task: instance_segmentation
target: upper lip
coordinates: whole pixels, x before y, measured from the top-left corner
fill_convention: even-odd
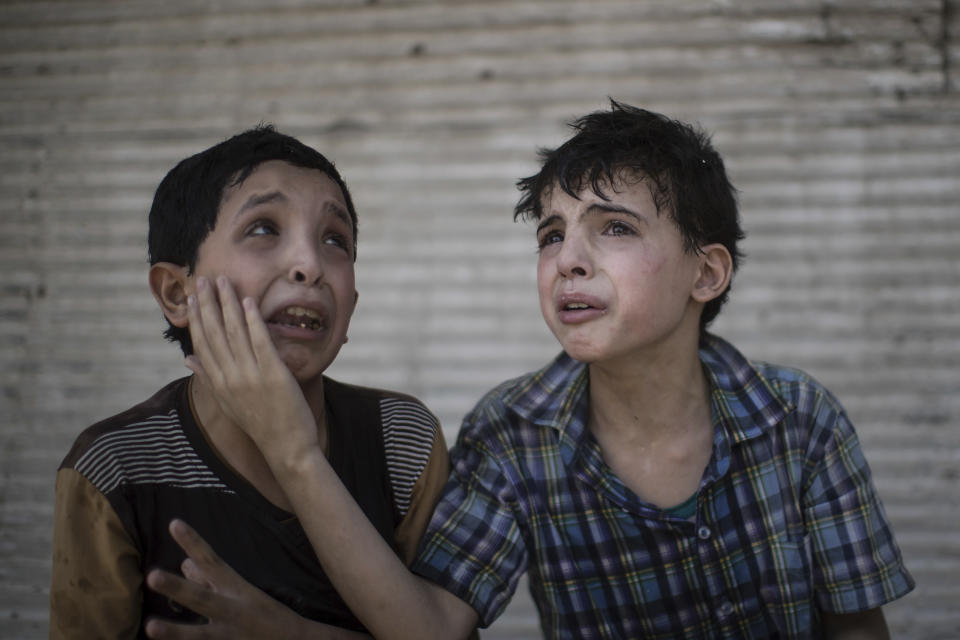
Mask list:
[[[588,307],[602,309],[603,307],[602,301],[597,297],[586,294],[575,292],[569,292],[560,294],[557,300],[557,307],[559,311],[564,311],[571,305],[585,305]]]

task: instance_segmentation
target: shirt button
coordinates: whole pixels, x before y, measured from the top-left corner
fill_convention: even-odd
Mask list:
[[[734,611],[734,607],[732,603],[726,600],[717,610],[717,614],[720,619],[725,618],[731,615]]]
[[[697,532],[698,537],[702,540],[706,540],[710,538],[712,532],[710,528],[706,526],[700,526]]]

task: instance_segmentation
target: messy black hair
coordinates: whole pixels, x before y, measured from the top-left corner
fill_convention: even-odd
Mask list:
[[[183,160],[168,172],[157,188],[149,214],[148,253],[149,263],[168,262],[187,267],[190,274],[196,266],[199,247],[215,226],[220,206],[226,190],[239,185],[262,163],[272,160],[281,160],[297,167],[320,170],[340,187],[351,219],[355,257],[358,227],[357,216],[348,188],[332,162],[317,151],[294,138],[279,132],[271,125],[261,125],[230,138]],[[193,350],[188,329],[176,327],[169,323],[164,335],[168,340],[179,343],[184,355],[190,355]]]
[[[658,213],[667,213],[680,230],[686,251],[697,254],[703,246],[715,243],[723,244],[731,254],[734,272],[743,256],[736,244],[745,237],[740,225],[735,189],[727,177],[722,159],[712,146],[709,136],[700,128],[611,99],[611,110],[592,112],[569,124],[577,132],[557,149],[540,149],[541,168],[538,174],[517,181],[521,196],[514,213],[514,219],[539,220],[543,214],[543,204],[553,188],[558,187],[573,197],[588,186],[599,198],[610,199],[604,190],[641,181],[647,182]],[[728,297],[729,286],[722,294],[705,305],[700,320],[701,331],[713,320]]]

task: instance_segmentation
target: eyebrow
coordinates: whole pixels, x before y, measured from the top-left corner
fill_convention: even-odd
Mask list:
[[[582,218],[592,214],[617,213],[621,213],[629,216],[640,223],[647,224],[647,220],[645,216],[629,208],[614,203],[604,202],[590,204],[580,217]],[[542,229],[549,226],[562,218],[558,214],[553,214],[542,220],[535,231],[539,234]]]
[[[267,204],[278,202],[286,202],[288,199],[284,193],[278,190],[274,190],[266,193],[251,195],[238,211],[235,217],[238,217],[248,210]],[[352,226],[352,219],[346,210],[334,202],[328,201],[323,204],[323,211],[326,213],[332,213],[347,225]]]
[[[279,191],[271,191],[266,193],[251,195],[243,205],[238,210],[234,218],[238,217],[248,210],[267,204],[275,202],[282,202],[287,200],[286,195]]]
[[[646,223],[647,221],[643,215],[625,206],[608,202],[598,202],[590,205],[582,215],[584,217],[591,214],[610,213],[620,213],[625,214],[633,218],[639,222]]]
[[[352,218],[345,209],[334,202],[329,201],[324,203],[323,210],[326,212],[332,213],[344,223],[352,228],[353,222]]]
[[[536,229],[536,233],[538,236],[541,230],[549,226],[555,222],[553,221],[559,220],[560,216],[553,214],[542,220],[538,225]]]

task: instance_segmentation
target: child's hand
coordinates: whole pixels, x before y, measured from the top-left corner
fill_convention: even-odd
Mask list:
[[[207,618],[208,624],[199,625],[152,619],[146,622],[147,637],[159,639],[221,638],[227,640],[263,638],[365,638],[369,636],[308,621],[246,581],[221,559],[209,545],[190,527],[182,521],[174,520],[170,525],[170,533],[188,555],[182,567],[186,579],[161,570],[153,570],[147,576],[147,584],[152,589]]]
[[[248,298],[241,304],[227,278],[221,276],[218,280],[216,290],[206,278],[198,278],[196,295],[190,297],[188,305],[189,328],[195,354],[187,357],[185,363],[212,392],[225,416],[237,424],[254,441],[276,473],[279,465],[287,466],[295,464],[297,456],[316,449],[319,445],[317,423],[294,376],[280,358],[254,302]]]

